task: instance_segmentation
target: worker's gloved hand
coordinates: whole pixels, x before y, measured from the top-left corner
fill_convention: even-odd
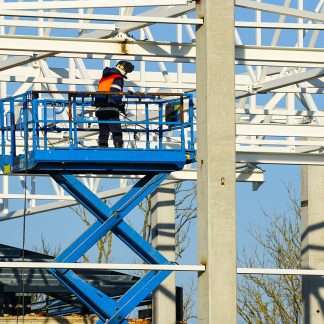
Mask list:
[[[121,113],[125,116],[127,116],[127,114],[125,108],[125,102],[124,104],[123,102],[119,104],[118,107],[118,108],[120,112]]]

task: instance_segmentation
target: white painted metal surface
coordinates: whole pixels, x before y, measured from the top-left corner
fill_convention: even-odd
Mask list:
[[[286,275],[307,276],[323,276],[324,274],[324,270],[317,270],[297,269],[275,269],[267,268],[269,269],[263,268],[238,268],[237,270],[237,274],[242,274],[242,275],[246,274],[263,275]]]
[[[115,21],[130,22],[153,23],[180,24],[199,25],[203,24],[203,19],[177,18],[164,17],[136,16],[129,16],[123,15],[119,16],[115,15],[91,14],[73,13],[38,12],[34,12],[19,10],[1,10],[5,8],[0,8],[0,15],[7,17],[23,17],[46,18],[81,20],[100,21]],[[86,29],[100,30],[102,26],[101,24],[80,23],[72,28],[88,30]],[[1,23],[4,25],[11,25],[15,26],[15,24],[22,23],[22,21],[13,21],[11,22],[6,20]],[[115,30],[116,26],[112,24],[108,24],[104,30]],[[58,28],[55,22],[49,22],[46,27],[53,28]],[[71,22],[65,22],[66,26],[62,26],[59,28],[71,28]],[[31,25],[28,27],[36,27],[38,26]],[[42,25],[39,25],[38,28],[43,27]],[[68,1],[60,2],[61,3],[65,3]],[[42,2],[45,3],[50,3],[48,2]]]
[[[48,9],[74,9],[81,8],[79,9],[92,8],[109,8],[132,7],[164,6],[181,5],[186,5],[188,0],[163,0],[163,3],[159,0],[116,0],[112,1],[98,0],[94,1],[84,0],[75,0],[73,1],[65,1],[27,2],[16,2],[4,3],[1,7],[6,10],[10,9],[23,10],[29,10],[33,9],[37,10]]]
[[[134,270],[138,271],[142,270],[171,271],[194,271],[196,272],[205,271],[206,265],[166,265],[144,264],[109,264],[87,263],[61,263],[39,262],[0,262],[0,268],[32,269],[72,269],[95,270]]]

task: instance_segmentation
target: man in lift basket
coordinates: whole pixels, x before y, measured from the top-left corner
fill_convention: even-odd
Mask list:
[[[109,67],[104,68],[102,77],[99,82],[98,89],[99,92],[123,92],[124,80],[127,78],[126,75],[134,70],[134,67],[132,63],[125,61],[119,61],[114,69]],[[96,94],[94,104],[96,108],[96,116],[99,121],[120,121],[119,116],[119,112],[125,114],[125,103],[122,102],[122,96],[116,95]],[[123,144],[121,124],[119,123],[99,123],[99,147],[104,148],[108,147],[108,139],[110,132],[112,133],[113,141],[115,148],[122,148]]]

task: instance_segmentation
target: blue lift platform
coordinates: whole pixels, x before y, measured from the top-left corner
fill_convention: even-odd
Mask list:
[[[122,96],[128,110],[134,112],[121,121],[125,143],[124,148],[98,148],[94,139],[97,135],[99,122],[94,116],[93,98],[96,93],[86,92],[57,92],[31,91],[21,95],[0,100],[1,158],[0,162],[3,172],[9,174],[48,174],[96,218],[96,222],[89,228],[52,262],[75,263],[110,230],[147,264],[173,264],[154,248],[138,233],[124,221],[125,216],[141,202],[145,197],[151,193],[174,171],[180,170],[188,163],[195,162],[194,113],[193,97],[189,95],[166,93],[103,93],[109,95],[117,95]],[[99,323],[127,323],[126,316],[139,304],[172,272],[168,271],[149,271],[117,301],[87,282],[71,270],[50,269],[50,272],[86,306],[100,318]],[[77,179],[76,174],[138,174],[143,176],[134,186],[111,207],[104,202]]]

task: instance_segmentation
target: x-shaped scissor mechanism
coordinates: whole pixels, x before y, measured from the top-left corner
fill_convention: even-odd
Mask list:
[[[75,241],[53,261],[56,262],[64,262],[68,263],[77,261],[106,234],[111,231],[148,264],[172,264],[154,248],[139,234],[122,219],[147,196],[155,190],[168,176],[169,172],[149,173],[141,179],[122,197],[111,208],[102,201],[74,176],[69,174],[51,174],[51,177],[92,214],[96,217],[97,221],[89,228]],[[76,275],[72,270],[65,270],[51,269],[50,272],[100,318],[99,323],[120,323],[127,324],[125,317],[155,289],[172,271],[150,271],[142,278],[117,301],[106,295],[102,292]]]

